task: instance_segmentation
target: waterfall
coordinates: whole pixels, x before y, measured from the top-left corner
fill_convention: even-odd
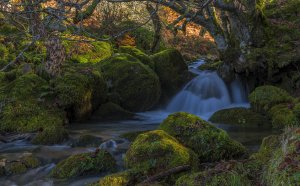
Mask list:
[[[183,111],[202,116],[203,115],[210,114],[218,110],[229,107],[233,104],[242,104],[247,102],[247,95],[242,83],[239,77],[228,86],[225,83],[218,75],[215,71],[201,71],[197,68],[205,62],[203,61],[199,61],[190,65],[190,71],[198,75],[185,85],[183,89],[175,96],[167,106],[166,109],[167,112],[174,112]]]

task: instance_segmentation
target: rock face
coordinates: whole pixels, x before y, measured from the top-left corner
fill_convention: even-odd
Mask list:
[[[156,130],[141,134],[137,137],[131,145],[126,154],[125,159],[125,163],[128,168],[132,168],[136,169],[140,172],[147,175],[152,175],[165,170],[179,166],[184,165],[190,165],[194,167],[197,166],[197,158],[195,153],[187,148],[181,145],[177,140],[161,130]]]
[[[238,142],[230,138],[226,132],[213,126],[207,122],[194,115],[183,112],[179,112],[170,115],[160,124],[159,129],[163,130],[169,134],[174,137],[181,143],[187,147],[191,148],[198,156],[200,162],[210,162],[234,158],[238,158],[247,154],[246,148]]]
[[[251,127],[266,126],[270,126],[270,121],[264,116],[249,109],[243,108],[229,108],[231,109],[226,109],[215,112],[210,118],[209,121],[216,123],[228,124],[237,125],[244,127]]]
[[[100,64],[102,70],[105,75],[111,94],[114,94],[115,99],[111,101],[118,104],[122,107],[130,111],[142,111],[147,110],[151,108],[156,104],[160,97],[161,90],[160,89],[160,83],[158,78],[156,74],[147,66],[142,63],[136,58],[130,55],[126,54],[117,54],[108,60],[104,61]]]
[[[271,109],[274,105],[282,103],[289,103],[293,101],[293,97],[290,96],[289,93],[284,90],[274,86],[268,85],[264,86],[258,87],[249,95],[249,99],[252,109],[255,111],[265,113]]]
[[[106,151],[102,150],[98,150],[100,151],[89,153],[77,154],[70,157],[58,163],[55,168],[51,171],[51,176],[55,178],[62,179],[68,179],[73,178],[78,176],[89,175],[98,174],[104,172],[109,172],[114,171],[116,167],[116,163],[112,156]]]
[[[151,57],[154,63],[155,71],[157,74],[160,80],[162,89],[163,97],[164,98],[172,96],[175,93],[188,81],[190,76],[189,75],[188,68],[180,52],[174,49],[169,49],[164,51],[163,51],[153,55]]]

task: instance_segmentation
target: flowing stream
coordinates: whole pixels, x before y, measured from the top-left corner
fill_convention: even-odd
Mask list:
[[[247,87],[238,77],[231,84],[227,84],[213,71],[201,71],[197,68],[205,62],[201,60],[190,65],[190,71],[197,75],[189,82],[170,100],[169,104],[157,110],[140,113],[137,113],[135,119],[123,121],[101,122],[94,120],[79,124],[71,124],[69,130],[71,138],[74,139],[83,134],[89,134],[101,137],[104,141],[99,148],[108,150],[116,159],[120,169],[122,169],[122,159],[129,145],[128,141],[119,137],[122,133],[137,131],[152,130],[157,128],[160,122],[173,112],[184,111],[195,114],[206,120],[216,111],[226,108],[235,107],[250,107],[247,98]],[[8,143],[0,143],[0,156],[13,160],[19,157],[25,153],[32,153],[43,161],[40,167],[31,170],[22,175],[12,176],[4,178],[0,178],[0,185],[22,185],[31,186],[36,185],[40,186],[61,185],[69,185],[76,186],[89,184],[99,179],[103,175],[98,175],[87,177],[82,177],[66,182],[51,179],[47,176],[51,170],[59,160],[63,159],[73,154],[95,151],[96,148],[86,147],[71,147],[70,142],[64,144],[51,146],[39,146],[30,144],[24,137],[18,140],[13,140]],[[214,124],[214,125],[227,131],[231,137],[241,142],[251,150],[255,150],[258,148],[262,138],[272,133],[271,129],[263,130],[259,128],[245,129],[230,125]]]

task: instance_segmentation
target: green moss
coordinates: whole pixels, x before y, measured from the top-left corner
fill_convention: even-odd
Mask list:
[[[64,179],[68,179],[73,178],[79,176],[95,174],[98,174],[102,172],[110,171],[114,171],[116,166],[116,163],[112,156],[106,151],[103,150],[99,150],[101,151],[90,153],[86,153],[73,155],[66,159],[59,162],[56,166],[51,172],[51,176],[55,178]]]
[[[208,162],[217,161],[225,159],[238,158],[246,154],[246,148],[236,141],[230,138],[226,132],[213,126],[207,122],[194,115],[182,112],[178,112],[170,115],[160,124],[159,129],[163,130],[180,141],[184,145],[190,148],[196,152],[201,162]]]
[[[264,170],[263,178],[264,182],[268,185],[289,185],[287,186],[298,185],[300,182],[300,176],[299,174],[300,166],[299,162],[300,158],[299,150],[300,138],[300,128],[291,128],[284,133],[282,140],[282,145],[276,149],[273,153],[272,157]]]
[[[122,46],[119,48],[119,52],[121,53],[125,53],[129,54],[138,59],[144,64],[148,66],[153,69],[154,68],[154,64],[150,57],[140,50],[134,47],[128,46]]]
[[[38,167],[41,163],[40,160],[35,157],[31,155],[30,156],[26,156],[21,159],[21,162],[28,168],[34,168]]]
[[[55,79],[51,82],[54,87],[54,91],[60,101],[60,105],[66,109],[70,114],[72,119],[81,121],[89,118],[94,110],[99,107],[99,105],[105,101],[107,97],[107,88],[106,83],[100,72],[90,65],[73,64],[72,66],[65,66],[65,72],[62,76]]]
[[[64,128],[63,130],[64,119],[64,115],[61,110],[54,107],[47,100],[42,97],[43,93],[49,91],[49,87],[46,81],[34,74],[30,73],[22,76],[11,82],[6,83],[0,87],[0,96],[3,100],[0,121],[1,121],[0,130],[7,132],[33,132],[42,131],[35,137],[39,139],[39,136],[44,134],[51,129],[52,131],[55,127],[59,128],[60,133],[55,133],[56,135],[51,136],[50,134],[51,138],[46,138],[40,143],[47,144],[53,144],[53,141],[57,142],[61,142],[61,140],[66,138],[66,134]],[[34,143],[39,143],[39,140],[33,139]],[[64,131],[64,135],[60,136],[58,135],[63,133]]]
[[[258,164],[259,162],[260,168],[262,165],[266,165],[272,156],[274,151],[280,146],[280,136],[276,135],[270,135],[272,136],[265,137],[262,142],[262,143],[258,152],[251,155],[250,159],[253,159],[257,161]]]
[[[93,117],[100,118],[106,120],[118,120],[132,118],[134,115],[135,114],[124,109],[118,105],[114,103],[110,102],[109,102],[100,106],[100,107],[93,115]]]
[[[178,166],[185,165],[190,165],[193,167],[197,168],[197,159],[195,153],[180,144],[177,140],[161,130],[156,130],[141,134],[137,137],[128,150],[125,157],[125,163],[128,168],[133,168],[138,170],[146,175],[152,175],[162,171],[170,169]]]
[[[247,172],[243,167],[242,163],[228,162],[230,163],[224,162],[226,163],[219,163],[215,168],[209,169],[205,171],[200,172],[186,175],[179,178],[176,182],[176,186],[193,186],[197,185],[214,186],[220,186],[218,185],[227,186],[248,186],[252,185],[250,181],[247,176]]]
[[[137,59],[127,54],[118,54],[100,64],[102,69],[110,88],[110,92],[120,98],[119,102],[121,107],[127,110],[132,111],[142,111],[147,110],[153,107],[157,102],[160,96],[160,83],[158,78],[156,74],[147,66],[143,64]]]
[[[189,78],[188,68],[184,61],[184,60],[180,52],[174,49],[169,49],[158,53],[151,56],[152,61],[153,60],[155,68],[155,72],[156,72],[160,80],[163,92],[165,96],[169,96],[173,94],[180,89],[183,85],[183,84],[187,82]]]
[[[280,104],[274,106],[270,109],[269,114],[271,118],[273,127],[276,128],[281,128],[293,126],[299,126],[300,124],[300,119],[294,112],[291,103],[290,105],[286,104]]]
[[[13,175],[17,174],[21,174],[26,172],[27,170],[27,169],[26,165],[21,162],[12,162],[14,163],[10,163],[6,168],[7,173],[9,174],[13,174]]]
[[[249,96],[249,100],[251,104],[252,109],[255,111],[260,112],[264,112],[264,113],[271,109],[274,105],[281,103],[289,103],[293,101],[293,97],[290,96],[286,91],[274,86],[268,85],[264,85],[266,86],[261,86],[256,88]]]
[[[231,109],[226,109],[215,112],[210,118],[209,120],[214,123],[231,124],[246,127],[269,126],[270,122],[267,118],[260,114],[252,111],[252,110],[244,108],[229,108]]]
[[[66,52],[70,54],[70,55],[71,56],[69,60],[77,63],[97,63],[105,59],[109,58],[112,54],[112,49],[110,44],[106,42],[99,41],[87,42],[64,41],[63,45],[65,46],[66,50]]]
[[[218,70],[221,65],[223,62],[221,61],[214,61],[216,62],[211,62],[205,63],[199,66],[198,69],[201,70],[209,70],[214,71]]]
[[[128,171],[118,173],[109,175],[104,177],[100,179],[97,183],[93,184],[93,186],[127,186],[130,180],[129,179],[129,175]]]

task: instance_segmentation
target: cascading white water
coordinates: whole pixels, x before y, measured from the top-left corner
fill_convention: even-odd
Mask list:
[[[237,79],[231,83],[231,84],[228,88],[223,80],[219,77],[217,73],[213,71],[201,71],[197,68],[204,63],[204,61],[200,61],[195,63],[190,66],[190,71],[198,75],[188,83],[171,101],[168,105],[166,109],[167,112],[174,112],[183,111],[202,116],[205,115],[210,114],[218,110],[228,107],[233,104],[242,104],[247,102],[246,96],[247,96],[241,81]]]

